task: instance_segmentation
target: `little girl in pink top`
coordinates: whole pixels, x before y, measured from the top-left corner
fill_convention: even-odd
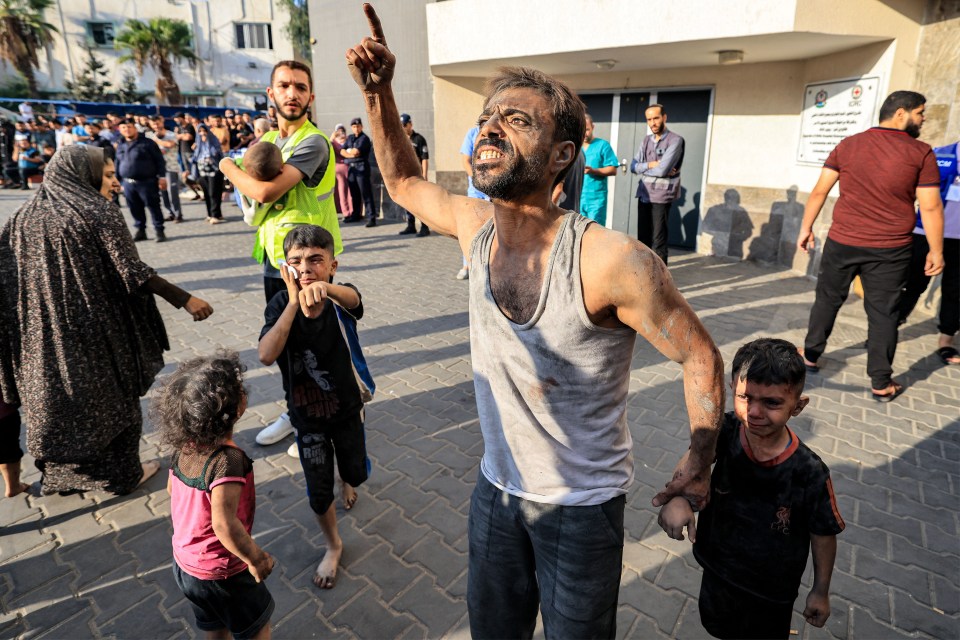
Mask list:
[[[170,496],[173,527],[173,568],[176,581],[194,610],[197,627],[213,638],[269,638],[274,601],[263,582],[274,568],[274,559],[256,544],[250,534],[254,519],[255,497],[252,461],[233,443],[233,426],[246,409],[247,399],[242,377],[244,368],[237,353],[224,351],[210,357],[197,358],[184,363],[165,382],[153,406],[153,419],[160,429],[163,442],[175,449],[167,487]]]

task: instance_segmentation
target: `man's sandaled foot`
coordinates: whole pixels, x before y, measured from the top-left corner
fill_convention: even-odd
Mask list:
[[[951,346],[943,346],[938,348],[936,352],[939,357],[944,364],[949,366],[952,365],[960,365],[960,352],[955,348]]]
[[[338,567],[342,552],[342,548],[338,550],[328,549],[321,562],[316,569],[313,581],[318,588],[325,589],[331,589],[335,586]]]
[[[348,511],[355,505],[358,499],[358,494],[355,488],[344,481],[340,480],[341,495],[343,503],[344,509]]]
[[[21,482],[17,484],[20,486],[8,487],[7,488],[5,493],[5,497],[9,498],[14,497],[22,493],[29,491],[30,485]]]
[[[906,387],[892,380],[889,386],[882,390],[871,389],[873,398],[879,402],[884,403],[890,402],[902,394]]]
[[[141,463],[143,473],[141,478],[137,484],[138,487],[142,485],[160,470],[160,463],[156,460]]]
[[[818,373],[820,369],[816,362],[812,362],[806,359],[803,348],[798,348],[798,352],[803,359],[806,371],[809,373]]]

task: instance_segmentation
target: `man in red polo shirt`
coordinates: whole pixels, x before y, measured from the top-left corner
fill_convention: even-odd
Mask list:
[[[915,201],[919,203],[920,213],[929,244],[924,273],[933,276],[943,270],[943,215],[936,158],[930,146],[917,140],[924,120],[925,96],[911,91],[896,91],[886,98],[879,112],[879,126],[842,140],[827,158],[819,179],[806,204],[797,246],[805,252],[813,248],[815,239],[812,227],[832,186],[840,181],[840,195],[833,212],[833,222],[823,248],[814,304],[811,310],[803,353],[808,372],[818,372],[817,362],[825,349],[838,312],[847,297],[852,280],[859,274],[863,285],[865,310],[868,318],[867,372],[871,378],[873,398],[881,402],[889,402],[904,390],[892,377],[892,363],[898,339],[897,312],[901,291],[906,284],[911,257],[912,231],[915,224]]]

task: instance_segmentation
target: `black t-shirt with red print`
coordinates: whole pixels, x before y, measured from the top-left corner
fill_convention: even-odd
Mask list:
[[[742,426],[732,411],[725,415],[718,440],[716,463],[712,473],[710,502],[697,519],[697,538],[693,550],[698,562],[727,581],[759,597],[773,602],[792,603],[796,598],[810,549],[810,534],[825,536],[838,534],[846,527],[838,510],[828,467],[790,430],[791,441],[782,454],[771,460],[760,462],[753,457]]]

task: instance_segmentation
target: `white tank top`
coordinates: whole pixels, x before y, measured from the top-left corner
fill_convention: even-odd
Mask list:
[[[532,501],[562,505],[597,505],[626,492],[633,479],[632,441],[625,413],[635,334],[631,328],[603,328],[592,323],[586,313],[581,287],[580,255],[582,235],[591,221],[573,212],[563,218],[548,260],[537,308],[528,322],[518,325],[503,315],[492,294],[489,277],[490,252],[495,233],[492,219],[481,228],[471,246],[470,309],[470,333],[477,406],[485,448],[480,470],[490,482],[507,493]]]

